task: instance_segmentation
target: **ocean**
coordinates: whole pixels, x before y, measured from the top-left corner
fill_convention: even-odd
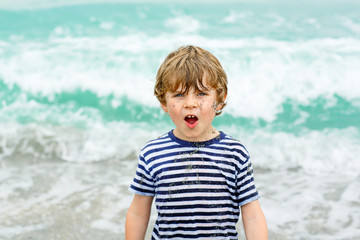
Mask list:
[[[171,130],[174,126],[153,95],[153,88],[158,67],[169,52],[183,45],[197,45],[213,53],[221,62],[228,76],[229,90],[227,105],[222,114],[214,120],[214,127],[242,141],[250,153],[255,170],[255,181],[261,197],[260,202],[267,220],[270,239],[360,239],[360,3],[356,1],[307,1],[291,4],[285,1],[115,1],[78,0],[71,3],[67,1],[19,0],[0,2],[0,239],[124,239],[125,217],[133,195],[127,190],[136,170],[138,152],[146,142]],[[239,221],[239,234],[245,239],[243,230]],[[156,212],[154,208],[150,224],[154,223]]]

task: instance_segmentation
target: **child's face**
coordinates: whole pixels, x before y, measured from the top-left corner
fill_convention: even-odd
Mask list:
[[[181,87],[174,92],[166,92],[165,97],[167,103],[161,105],[163,110],[168,113],[170,117],[176,126],[174,130],[175,136],[181,139],[189,141],[204,141],[209,140],[217,136],[218,132],[213,128],[212,124],[216,111],[221,110],[221,105],[217,103],[217,95],[216,90],[209,87],[209,90],[197,91],[193,86],[187,93],[183,93]]]

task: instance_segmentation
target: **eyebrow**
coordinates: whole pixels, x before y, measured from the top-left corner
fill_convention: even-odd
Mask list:
[[[179,87],[176,89],[172,91],[175,92],[187,92],[192,88],[196,91],[210,91],[215,88],[210,87],[212,86],[204,87],[206,86],[202,87],[192,86],[188,87],[186,86],[182,86],[184,87]]]
[[[207,86],[202,84],[197,85],[193,85],[187,86],[187,84],[182,84],[182,87],[180,84],[176,90],[174,87],[174,90],[171,89],[168,91],[173,92],[186,93],[192,88],[196,89],[195,90],[195,91],[200,92],[210,91],[215,88],[212,87],[208,85]]]

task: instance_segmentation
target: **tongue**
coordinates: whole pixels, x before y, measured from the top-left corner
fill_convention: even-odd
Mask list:
[[[196,125],[198,120],[195,116],[194,118],[187,118],[185,119],[186,123],[187,124],[189,128],[194,128]]]
[[[197,118],[187,118],[186,121],[187,122],[190,124],[194,124],[197,120]]]

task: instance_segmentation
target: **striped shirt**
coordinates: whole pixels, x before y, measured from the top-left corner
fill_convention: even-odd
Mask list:
[[[211,140],[203,142],[190,142],[179,139],[171,131],[157,139],[148,142],[141,151],[135,177],[129,189],[136,194],[156,197],[155,203],[158,212],[158,216],[152,234],[152,239],[234,239],[238,239],[236,227],[240,212],[239,207],[259,198],[254,182],[252,165],[249,159],[249,155],[243,144],[221,131],[219,136]]]

